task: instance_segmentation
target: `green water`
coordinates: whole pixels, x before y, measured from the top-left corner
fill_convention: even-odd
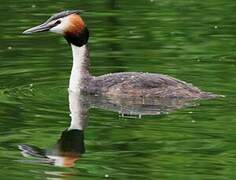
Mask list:
[[[236,2],[232,0],[207,0],[203,1],[187,0],[148,0],[130,1],[103,0],[59,1],[12,0],[6,1],[1,0],[0,13],[0,160],[0,178],[5,180],[12,179],[109,179],[203,179],[221,180],[235,179],[236,173],[236,109],[236,73],[235,68],[236,50]],[[68,94],[67,90],[71,64],[71,51],[64,39],[53,34],[49,33],[32,36],[24,36],[20,33],[26,29],[42,22],[52,14],[67,9],[83,9],[87,11],[83,15],[91,32],[90,42],[92,63],[92,74],[97,75],[114,72],[131,71],[153,72],[167,74],[185,81],[190,82],[204,90],[226,95],[224,99],[199,101],[197,105],[180,109],[165,115],[153,116],[144,116],[140,119],[121,117],[118,112],[97,108],[91,108],[88,114],[88,126],[84,133],[84,140],[86,151],[76,163],[74,167],[68,168],[26,161],[18,149],[18,144],[29,144],[45,149],[54,145],[60,137],[62,132],[70,125]]]

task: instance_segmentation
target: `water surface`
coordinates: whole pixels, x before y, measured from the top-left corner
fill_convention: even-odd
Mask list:
[[[65,2],[11,0],[1,2],[0,13],[0,118],[0,179],[101,179],[105,178],[118,179],[234,179],[236,163],[235,143],[236,131],[235,93],[236,89],[235,53],[236,45],[235,22],[236,16],[235,12],[236,4],[234,0],[220,1],[207,0],[203,2],[182,0],[177,2],[169,0],[153,1],[142,0],[138,1],[119,1],[111,0],[101,1],[95,0],[91,1]],[[55,144],[64,130],[70,126],[69,105],[67,88],[71,65],[71,51],[64,39],[53,34],[42,34],[34,36],[22,36],[22,31],[43,21],[52,14],[65,9],[83,9],[88,11],[82,15],[86,21],[91,32],[90,42],[92,63],[92,74],[97,75],[114,72],[133,71],[153,72],[167,74],[191,83],[204,90],[226,95],[223,99],[200,101],[197,106],[186,107],[170,113],[157,116],[144,116],[140,119],[136,118],[123,117],[116,112],[98,108],[90,108],[88,120],[89,124],[84,134],[84,140],[86,151],[76,163],[73,168],[59,167],[37,163],[25,162],[26,158],[22,156],[17,148],[18,144],[28,144],[47,149]]]

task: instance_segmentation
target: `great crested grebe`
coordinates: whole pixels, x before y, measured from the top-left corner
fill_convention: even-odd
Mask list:
[[[30,34],[40,32],[49,31],[63,35],[71,46],[73,54],[73,65],[70,78],[69,86],[69,90],[75,92],[83,92],[91,94],[102,95],[113,97],[147,97],[170,98],[188,98],[193,99],[214,98],[219,96],[217,95],[202,91],[196,87],[175,78],[165,75],[150,73],[145,73],[129,72],[109,74],[96,77],[92,76],[89,72],[90,61],[88,45],[89,33],[88,29],[85,23],[79,15],[80,11],[78,10],[73,10],[69,11],[64,11],[56,14],[51,17],[44,23],[38,26],[29,29],[23,32],[23,34]]]

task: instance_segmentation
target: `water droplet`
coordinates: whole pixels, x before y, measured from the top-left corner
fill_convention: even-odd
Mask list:
[[[36,5],[34,4],[33,3],[32,8],[36,8]]]
[[[218,29],[218,26],[216,25],[215,24],[214,29]]]
[[[10,46],[9,45],[8,50],[12,50],[14,48]]]
[[[107,174],[106,173],[104,177],[106,178],[109,178],[109,175]]]

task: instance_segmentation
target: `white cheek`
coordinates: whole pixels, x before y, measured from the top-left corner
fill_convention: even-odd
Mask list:
[[[61,25],[58,25],[50,29],[50,31],[56,33],[60,34],[64,34],[64,31],[62,27],[59,26]]]
[[[67,29],[69,25],[69,21],[66,17],[65,19],[63,19],[61,23],[54,27],[50,29],[50,31],[55,33],[62,34],[63,35],[66,29]]]

